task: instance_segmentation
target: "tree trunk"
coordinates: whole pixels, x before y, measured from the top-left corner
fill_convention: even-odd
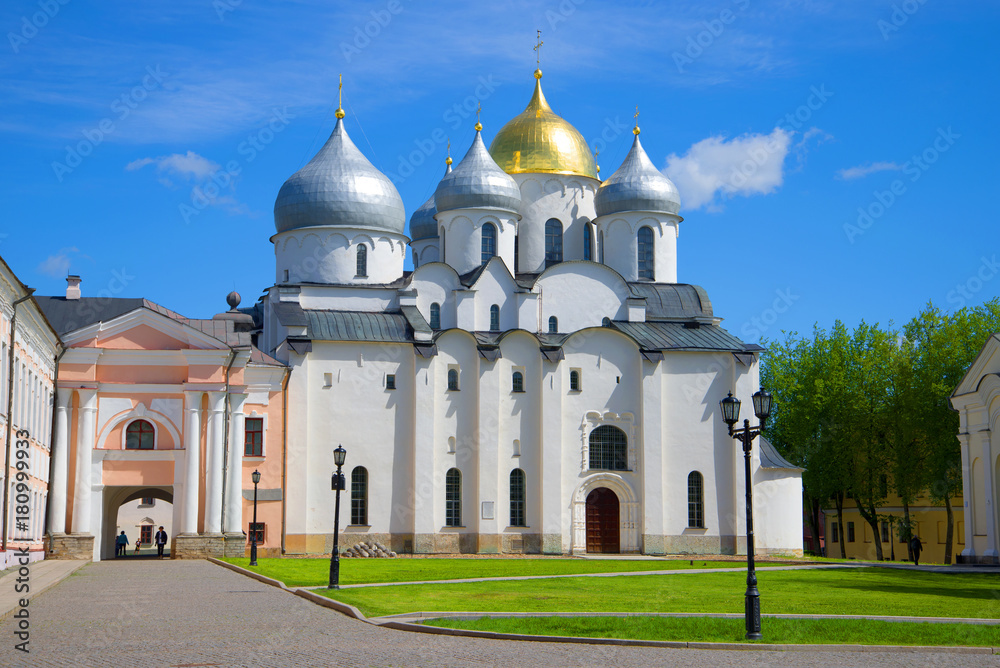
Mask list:
[[[904,522],[903,526],[904,528],[903,538],[907,546],[907,561],[913,561],[913,555],[912,550],[910,547],[910,540],[912,536],[912,530],[910,522],[909,503],[905,500],[903,500]]]
[[[953,512],[949,495],[945,494],[944,499],[947,517],[946,542],[944,561],[945,564],[952,564],[953,534]]]
[[[855,497],[855,502],[859,513],[871,527],[873,534],[873,540],[876,550],[876,557],[877,561],[883,561],[883,554],[881,538],[878,526],[877,515],[877,509],[873,506],[869,508],[865,508],[859,500]]]
[[[820,545],[820,537],[818,520],[819,504],[818,500],[808,497],[808,520],[811,531],[811,552],[823,557]]]
[[[837,521],[839,529],[839,540],[841,556],[842,559],[846,559],[846,553],[845,538],[843,520],[843,492],[838,492],[835,496],[835,500],[837,512]]]

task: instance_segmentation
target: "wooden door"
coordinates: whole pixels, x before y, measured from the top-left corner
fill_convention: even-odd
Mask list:
[[[619,502],[617,495],[608,488],[597,488],[587,496],[586,507],[587,553],[620,553],[620,525]]]

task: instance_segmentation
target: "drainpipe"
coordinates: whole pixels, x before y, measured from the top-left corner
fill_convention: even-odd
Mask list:
[[[11,443],[13,420],[12,412],[13,396],[13,384],[15,341],[17,313],[17,305],[31,298],[36,289],[25,287],[27,294],[13,302],[10,329],[10,339],[8,373],[7,429],[6,434],[3,501],[2,506],[3,519],[2,528],[2,544],[0,544],[0,551],[7,551],[8,525],[8,510],[10,483],[10,465]]]
[[[220,522],[220,526],[225,532],[225,523],[226,503],[227,499],[226,490],[228,467],[229,431],[230,391],[230,371],[235,361],[236,353],[236,349],[231,349],[229,360],[225,372],[224,422],[223,476],[222,485],[222,498]]]
[[[51,489],[53,477],[55,460],[54,452],[55,444],[55,413],[56,401],[59,390],[57,385],[59,362],[68,350],[68,347],[64,347],[55,358],[55,362],[53,374],[53,419],[50,425],[50,438],[49,467],[48,484]],[[43,537],[49,534],[49,522],[50,514],[48,510],[48,498],[47,496],[46,509],[44,523]],[[69,442],[67,438],[67,447]],[[65,514],[65,507],[63,511]]]
[[[286,500],[287,494],[286,483],[287,461],[287,430],[288,426],[287,411],[288,406],[287,395],[287,387],[290,379],[291,369],[289,366],[286,370],[282,385],[282,419],[283,423],[282,444],[281,511],[282,522],[281,527],[281,554],[286,555],[286,529],[287,525],[286,508]]]

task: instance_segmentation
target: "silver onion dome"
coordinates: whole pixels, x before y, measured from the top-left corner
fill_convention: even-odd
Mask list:
[[[434,193],[428,200],[411,215],[410,222],[410,236],[412,241],[416,241],[424,239],[434,238],[438,237],[437,223],[435,216],[437,212]],[[444,176],[447,176],[452,170],[449,156],[448,162]]]
[[[437,212],[470,208],[492,208],[517,213],[521,203],[520,189],[512,178],[500,168],[490,155],[483,143],[480,131],[477,129],[474,141],[466,155],[453,171],[444,176],[433,195]]]
[[[596,214],[601,216],[629,211],[663,212],[677,215],[680,209],[680,196],[674,183],[657,169],[650,160],[641,145],[637,134],[630,151],[617,171],[598,188],[595,198]]]
[[[309,163],[289,178],[280,189],[274,207],[275,226],[279,233],[295,229],[318,226],[338,226],[379,229],[403,234],[406,222],[403,203],[394,185],[366,159],[347,135],[342,119],[338,118],[336,125],[328,140]]]

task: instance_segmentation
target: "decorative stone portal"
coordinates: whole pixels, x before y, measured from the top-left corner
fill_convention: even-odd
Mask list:
[[[620,553],[620,522],[619,501],[617,495],[609,489],[600,487],[589,493],[586,502],[586,541],[588,553]]]
[[[640,551],[641,512],[637,497],[631,485],[621,473],[602,472],[590,475],[583,479],[573,498],[572,553],[578,555],[586,554],[594,544],[590,540],[590,521],[592,516],[597,524],[593,525],[605,527],[614,513],[617,523],[617,530],[613,535],[617,537],[617,548],[612,547],[612,529],[596,529],[601,535],[607,534],[607,542],[602,539],[601,545],[604,552],[636,553]],[[591,498],[591,493],[599,491],[599,495]],[[611,509],[612,504],[618,505],[616,510]],[[614,497],[613,501],[609,500],[608,494]],[[604,508],[602,516],[598,508]],[[594,510],[588,510],[593,506]]]

